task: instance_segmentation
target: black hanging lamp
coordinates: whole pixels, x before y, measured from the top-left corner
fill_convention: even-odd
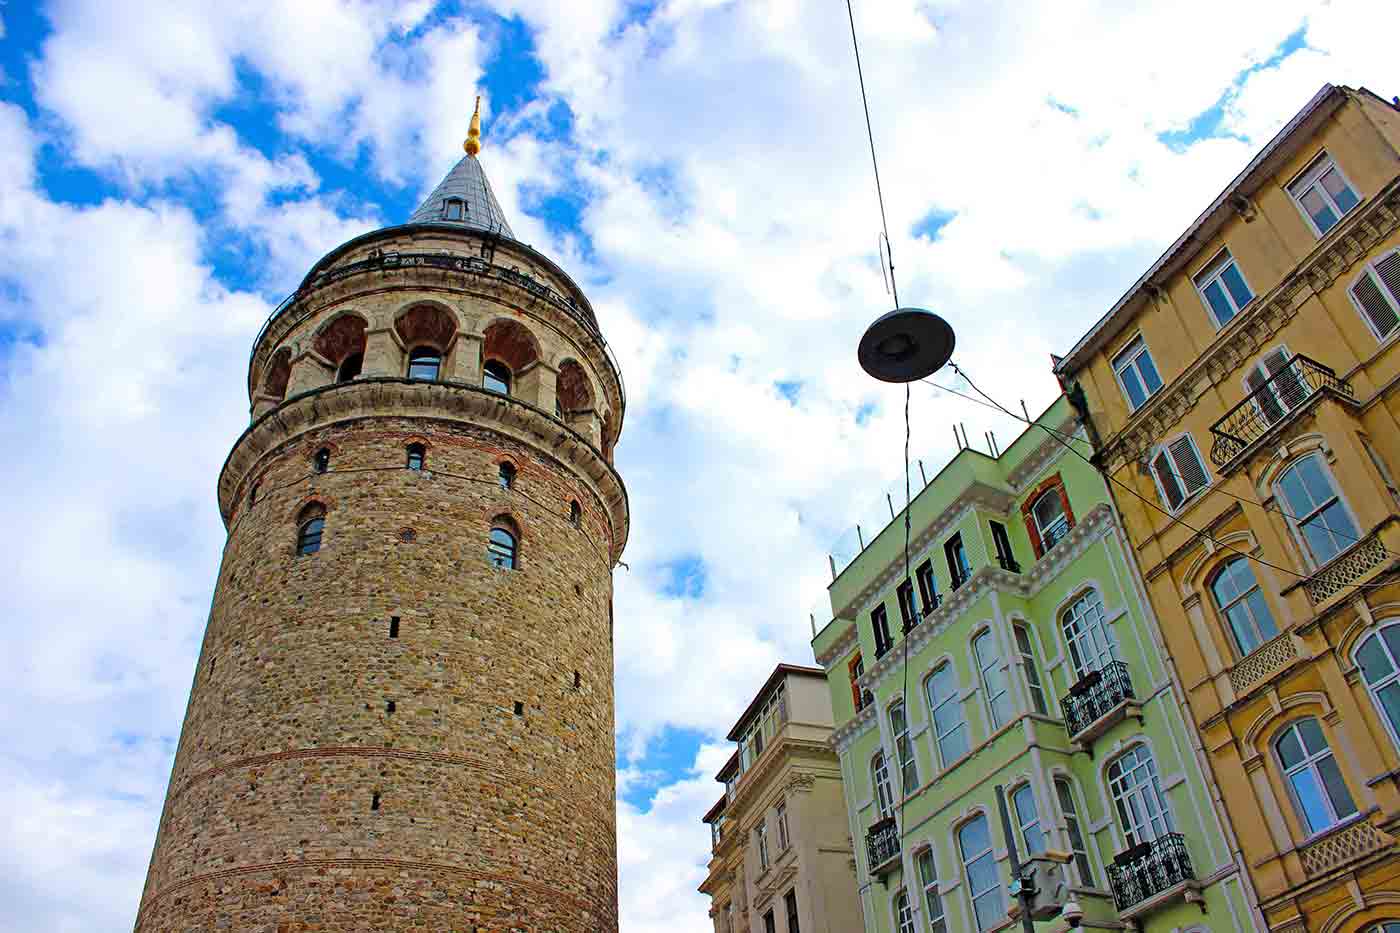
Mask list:
[[[908,383],[928,377],[943,367],[952,356],[956,344],[953,328],[942,318],[929,310],[910,307],[896,309],[883,315],[869,326],[859,342],[858,359],[862,368],[875,379],[892,383]]]

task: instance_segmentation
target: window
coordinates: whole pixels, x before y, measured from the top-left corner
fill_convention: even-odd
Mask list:
[[[1061,487],[1057,486],[1041,494],[1034,502],[1031,511],[1044,551],[1048,551],[1064,538],[1071,526],[1065,511]]]
[[[325,509],[318,504],[313,503],[305,508],[302,512],[298,522],[297,555],[307,555],[317,552],[321,547],[324,524]]]
[[[1191,434],[1185,434],[1158,448],[1152,459],[1152,469],[1160,493],[1169,510],[1174,512],[1199,491],[1209,485],[1210,480]]]
[[[501,462],[498,468],[498,483],[501,488],[508,490],[512,488],[516,477],[516,469],[513,464],[506,462]]]
[[[1379,474],[1388,493],[1396,503],[1400,505],[1400,490],[1397,486],[1386,464],[1375,449],[1368,438],[1364,436],[1359,436],[1360,441],[1368,456]]]
[[[973,640],[973,648],[989,713],[991,731],[995,731],[1011,719],[1013,711],[1005,672],[1002,668],[994,637],[990,630],[985,630]]]
[[[971,569],[960,533],[955,535],[945,544],[944,549],[951,580],[951,589],[956,590],[971,577]]]
[[[968,752],[970,744],[967,726],[957,688],[956,679],[951,663],[945,662],[930,675],[925,684],[941,766],[945,769]]]
[[[858,712],[864,708],[865,704],[859,681],[864,672],[862,656],[858,651],[848,663],[848,672],[854,709]]]
[[[577,500],[571,500],[570,507],[570,523],[577,527],[581,525],[581,507]]]
[[[495,360],[487,360],[483,367],[483,387],[488,390],[503,395],[509,395],[512,376],[510,371],[502,362]]]
[[[912,583],[906,579],[897,589],[897,597],[903,626],[902,631],[907,634],[916,624],[917,612],[914,601]]]
[[[947,933],[948,929],[944,910],[939,893],[937,873],[931,848],[925,848],[916,855],[918,876],[923,889],[927,917],[931,933]]]
[[[739,739],[741,751],[740,763],[741,771],[746,771],[762,753],[767,742],[771,741],[788,718],[788,714],[785,685],[780,683],[766,698]]]
[[[915,927],[911,902],[906,889],[901,888],[897,893],[894,899],[894,910],[897,926],[897,933],[915,933]]]
[[[916,578],[923,607],[923,614],[927,615],[939,606],[941,598],[937,591],[936,581],[931,562],[925,560],[916,570]]]
[[[1367,265],[1349,289],[1349,294],[1377,338],[1383,340],[1395,333],[1400,324],[1400,251],[1393,250],[1386,255]]]
[[[876,607],[871,614],[871,620],[875,643],[875,652],[877,659],[885,654],[893,644],[888,627],[887,613],[883,604]]]
[[[1268,353],[1245,374],[1245,386],[1253,399],[1256,408],[1268,424],[1272,425],[1281,420],[1285,414],[1304,402],[1312,392],[1311,386],[1306,382],[1292,360],[1286,348],[1278,347]]]
[[[1038,855],[1044,852],[1046,848],[1045,835],[1040,823],[1033,790],[1029,784],[1025,784],[1012,793],[1012,801],[1016,816],[1017,825],[1023,841],[1025,855]]]
[[[441,362],[441,354],[435,349],[428,347],[419,347],[412,351],[409,358],[408,379],[434,381],[438,379]]]
[[[778,830],[778,842],[780,851],[784,851],[789,848],[790,842],[786,806],[784,802],[780,802],[776,808],[776,819]]]
[[[774,911],[770,908],[764,915],[763,921],[764,923],[764,933],[776,933],[776,929]]]
[[[1288,186],[1288,190],[1319,237],[1325,234],[1348,212],[1360,202],[1358,196],[1328,154],[1323,151],[1297,179]]]
[[[1141,336],[1137,336],[1113,359],[1113,366],[1121,387],[1132,409],[1136,410],[1152,395],[1162,387],[1162,382],[1151,356]]]
[[[1300,460],[1280,476],[1275,489],[1288,505],[1289,519],[1315,565],[1322,565],[1360,539],[1358,531],[1350,515],[1335,491],[1318,455],[1310,454]]]
[[[487,551],[488,559],[493,566],[504,569],[514,569],[516,565],[516,537],[505,528],[497,526],[492,528],[490,532]]]
[[[788,933],[800,933],[800,929],[795,889],[789,889],[784,896],[784,905],[788,928]]]
[[[1082,832],[1073,795],[1073,790],[1068,780],[1057,776],[1053,782],[1060,809],[1065,821],[1070,843],[1081,885],[1094,886],[1096,882]]]
[[[1194,277],[1193,281],[1217,326],[1222,327],[1253,301],[1254,296],[1241,274],[1230,252],[1226,249],[1221,251],[1209,265]]]
[[[1151,841],[1174,830],[1174,824],[1156,772],[1155,764],[1146,746],[1138,745],[1116,759],[1107,770],[1107,776],[1122,830],[1129,848],[1143,842]]]
[[[425,465],[425,454],[426,452],[424,444],[414,443],[407,446],[407,458],[406,465],[409,470],[421,471]]]
[[[1019,573],[1021,569],[1014,558],[1006,528],[999,522],[990,520],[989,525],[997,555],[998,563],[1002,569]]]
[[[1355,652],[1354,656],[1373,701],[1389,729],[1392,740],[1400,743],[1400,685],[1400,625],[1389,625],[1363,640]]]
[[[444,219],[451,221],[460,221],[464,219],[464,203],[461,199],[451,198],[444,201]]]
[[[1062,625],[1077,679],[1082,679],[1093,670],[1099,670],[1113,661],[1116,655],[1116,647],[1106,624],[1103,605],[1097,591],[1090,589],[1072,604],[1062,617]]]
[[[343,360],[337,371],[337,383],[346,382],[352,380],[361,374],[363,363],[363,353],[352,353]]]
[[[891,705],[888,712],[892,736],[901,770],[903,792],[906,796],[918,788],[917,765],[910,736],[904,703],[900,701]]]
[[[1275,741],[1275,747],[1295,804],[1310,834],[1315,834],[1358,812],[1316,718],[1306,718],[1289,725]]]
[[[1247,559],[1241,556],[1227,561],[1211,583],[1211,590],[1217,605],[1228,623],[1241,655],[1247,655],[1277,634],[1278,630]]]
[[[877,753],[873,756],[871,765],[872,781],[872,786],[878,813],[882,819],[891,816],[893,812],[893,797],[889,777],[888,768],[883,751]]]
[[[1012,626],[1017,648],[1021,658],[1032,703],[1035,711],[1045,716],[1048,709],[1039,674],[1029,630],[1023,625]]]
[[[769,857],[767,831],[766,818],[758,824],[755,830],[755,843],[758,855],[760,871],[766,870],[770,865]]]
[[[313,455],[313,468],[315,473],[321,474],[327,472],[330,460],[331,453],[328,448],[321,448]]]
[[[989,930],[1005,921],[1006,905],[996,864],[988,822],[985,815],[979,815],[959,828],[957,835],[970,897],[978,931]]]

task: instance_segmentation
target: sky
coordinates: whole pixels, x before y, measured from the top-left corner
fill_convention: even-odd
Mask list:
[[[457,159],[474,95],[483,94],[486,170],[518,236],[557,260],[588,293],[625,375],[629,412],[615,457],[630,492],[632,535],[615,579],[620,906],[624,933],[698,933],[712,929],[698,885],[710,852],[702,814],[719,797],[726,731],[777,661],[812,663],[810,615],[824,601],[829,554],[902,483],[903,391],[868,380],[855,363],[855,345],[868,322],[892,306],[876,251],[880,225],[845,9],[836,0],[299,0],[294,4],[239,0],[0,0],[0,609],[10,625],[0,667],[12,701],[0,706],[0,774],[10,803],[0,813],[0,931],[129,931],[134,919],[225,537],[214,500],[217,470],[247,421],[246,358],[261,323],[318,257],[355,234],[403,220]],[[958,332],[957,362],[1000,402],[1039,411],[1058,391],[1049,368],[1325,81],[1400,94],[1399,7],[1383,2],[1134,3],[854,0],[901,300],[940,312]],[[923,383],[911,398],[912,450],[932,474],[954,453],[951,424],[1009,443],[1016,424]]]

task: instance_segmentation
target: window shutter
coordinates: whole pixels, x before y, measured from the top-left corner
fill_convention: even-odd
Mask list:
[[[1175,464],[1176,472],[1184,488],[1185,496],[1189,496],[1208,485],[1209,478],[1189,436],[1185,435],[1172,443],[1168,449],[1172,460]]]
[[[1164,449],[1153,461],[1153,466],[1158,478],[1159,483],[1165,495],[1169,509],[1174,510],[1180,506],[1184,499],[1180,484],[1174,474],[1175,472]]]
[[[1400,316],[1396,311],[1396,306],[1400,301],[1400,252],[1393,251],[1383,259],[1376,263],[1373,271],[1369,269],[1365,271],[1360,279],[1351,287],[1350,292],[1380,338],[1388,336],[1400,322]]]

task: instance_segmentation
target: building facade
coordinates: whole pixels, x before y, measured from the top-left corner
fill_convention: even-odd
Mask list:
[[[479,119],[474,116],[465,155],[407,223],[359,236],[323,257],[257,335],[248,372],[252,422],[232,448],[219,479],[217,495],[228,538],[136,926],[137,930],[615,931],[617,927],[611,572],[628,536],[627,498],[611,458],[625,406],[621,378],[584,294],[554,262],[514,238],[479,164]]]
[[[1365,90],[1324,86],[1056,367],[1090,416],[1128,535],[1254,884],[1266,929],[1291,933],[1389,933],[1400,928],[1400,855],[1393,837],[1400,820],[1400,685],[1400,585],[1395,572],[1400,549],[1400,349],[1400,109]]]
[[[833,721],[822,670],[779,663],[727,737],[739,746],[716,778],[726,786],[724,793],[703,819],[711,827],[712,855],[706,879],[698,889],[712,898],[710,912],[716,933],[844,933],[861,928],[851,839],[848,833],[839,765],[829,745]]]
[[[902,513],[865,546],[829,587],[833,619],[812,641],[828,680],[851,833],[856,845],[861,904],[867,933],[967,933],[1020,928],[1011,911],[1009,854],[994,790],[1003,787],[1019,852],[1059,860],[1067,888],[1057,895],[1083,907],[1085,929],[1133,929],[1179,933],[1254,929],[1245,877],[1220,814],[1158,633],[1128,554],[1122,527],[1098,472],[1042,426],[1087,453],[1087,432],[1063,396],[998,457],[963,448],[911,501],[910,573],[906,577]],[[1040,930],[1065,929],[1065,919],[1037,923]]]

